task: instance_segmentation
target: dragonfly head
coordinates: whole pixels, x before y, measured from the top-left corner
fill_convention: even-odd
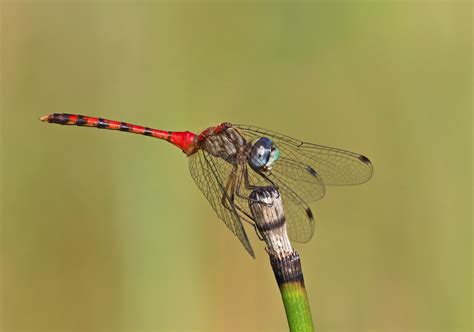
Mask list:
[[[255,142],[252,147],[249,158],[249,163],[252,168],[257,171],[270,171],[273,165],[279,158],[279,150],[273,142],[272,140],[266,137],[262,137]]]

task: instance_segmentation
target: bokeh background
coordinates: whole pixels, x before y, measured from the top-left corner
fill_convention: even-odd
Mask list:
[[[469,331],[472,327],[472,6],[470,2],[444,1],[378,2],[321,2],[85,1],[3,1],[1,7],[1,331],[283,331],[288,328],[281,300],[263,245],[252,230],[247,228],[258,257],[253,261],[216,215],[190,178],[186,158],[179,150],[161,141],[120,133],[44,124],[37,117],[52,112],[82,113],[165,129],[198,131],[223,121],[259,125],[308,141],[364,153],[372,159],[376,171],[371,181],[361,186],[328,188],[326,198],[312,205],[317,219],[316,237],[308,244],[295,244],[302,257],[307,289],[316,325],[320,331]]]

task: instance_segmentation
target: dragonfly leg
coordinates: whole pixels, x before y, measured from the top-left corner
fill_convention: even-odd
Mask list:
[[[232,205],[234,201],[234,193],[233,193],[235,185],[236,173],[238,166],[234,165],[227,181],[223,195],[221,199],[221,202],[224,207],[230,210],[232,210],[227,204],[229,201]],[[229,189],[231,189],[231,196],[229,196]]]
[[[259,187],[257,186],[251,185],[250,182],[249,177],[248,170],[245,166],[245,170],[244,168],[243,173],[245,188],[249,190],[253,190]],[[271,181],[270,182],[273,184]]]
[[[241,198],[246,199],[248,198],[241,196],[239,190],[242,176],[242,172],[237,176],[238,167],[239,166],[235,165],[230,173],[228,182],[227,182],[225,191],[222,198],[222,203],[227,209],[232,210],[227,204],[228,203],[237,210],[242,213],[248,218],[252,221],[244,220],[253,225],[253,220],[253,217],[247,213],[244,209],[242,209],[239,205],[235,204],[235,197],[236,195]]]
[[[251,186],[248,182],[248,171],[245,165],[242,169],[241,173],[240,173],[238,181],[236,185],[236,195],[241,198],[255,203],[265,204],[268,206],[272,206],[269,204],[267,204],[258,200],[253,199],[240,193],[240,189],[242,182],[243,179],[245,183],[245,188],[251,190],[258,188],[258,186]]]
[[[239,166],[235,165],[230,174],[221,200],[222,205],[227,209],[232,212],[235,210],[237,210],[243,214],[247,218],[241,218],[245,221],[254,227],[255,227],[255,223],[253,221],[253,217],[250,215],[243,209],[235,203],[235,198],[236,188],[238,184],[240,179],[237,178],[236,173]]]
[[[248,169],[245,167],[244,179],[245,183],[246,189],[252,190],[258,187],[258,186],[251,185],[250,182],[248,173]],[[278,187],[268,176],[261,172],[257,172],[257,173],[270,183],[277,191],[278,189]]]
[[[242,209],[239,205],[235,204],[235,196],[248,200],[248,197],[242,196],[240,193],[240,186],[242,182],[242,175],[243,177],[242,171],[237,175],[236,175],[238,167],[236,165],[230,176],[234,178],[234,180],[232,183],[230,190],[231,193],[230,198],[230,204],[236,209],[242,213],[248,218],[253,221],[253,217],[247,213],[244,209]],[[245,220],[251,224],[254,224],[252,223],[247,220]]]
[[[238,206],[239,205],[234,204],[235,209],[244,214],[246,218],[241,218],[245,221],[254,227],[255,227],[255,224],[253,220],[253,217],[246,212],[245,210]]]
[[[265,174],[261,172],[258,172],[258,174],[264,178],[266,180],[271,183],[274,189],[276,189],[278,195],[277,198],[281,197],[280,196],[279,187]],[[247,175],[247,179],[245,180],[249,181],[248,177],[248,173]]]
[[[258,239],[261,241],[265,240],[264,239],[264,238],[261,232],[258,228],[256,224],[253,224],[253,226],[257,235]]]
[[[244,166],[243,168],[242,166],[241,178],[242,178],[243,177],[245,188],[249,190],[253,190],[258,188],[258,186],[251,185],[249,180],[248,173],[248,169]],[[251,202],[262,204],[269,207],[273,206],[273,202],[271,203],[266,203],[259,200],[256,200],[249,197],[246,197],[240,194],[240,186],[242,182],[242,179],[240,179],[240,180],[237,185],[237,189],[236,192],[237,196],[247,200]]]
[[[240,186],[247,170],[246,168],[242,168],[242,170],[238,176],[236,175],[239,166],[235,165],[230,173],[229,178],[226,184],[225,189],[221,201],[224,207],[225,208],[232,212],[236,211],[236,210],[243,214],[246,217],[241,217],[241,219],[250,224],[254,228],[258,238],[261,242],[264,240],[263,236],[254,221],[253,217],[244,210],[239,205],[235,204],[235,195],[241,198],[254,201],[260,204],[273,205],[256,200],[251,199],[240,194]],[[258,188],[255,185],[254,188]]]
[[[267,203],[257,200],[249,198],[251,197],[246,197],[240,194],[240,188],[243,179],[245,183],[245,177],[248,182],[248,172],[247,167],[243,166],[237,182],[236,185],[236,194],[237,196],[247,200],[261,204],[265,204],[272,207],[273,203]],[[256,233],[259,240],[263,242],[264,238],[261,232],[258,228],[255,222],[249,222],[254,228]],[[238,205],[234,205],[237,209],[245,214],[250,220],[254,221],[253,217],[251,217],[248,213],[241,209]],[[257,188],[257,185],[252,187]],[[251,186],[246,186],[247,188]]]
[[[241,212],[252,221],[253,219],[247,212],[238,206],[235,202],[235,196],[238,190],[237,188],[240,186],[240,182],[241,174],[237,175],[238,166],[235,164],[229,176],[221,201],[222,205],[228,210],[233,211],[232,207]],[[251,224],[254,223],[245,220]],[[237,196],[241,197],[238,193]]]
[[[236,184],[235,192],[238,197],[248,200],[254,201],[254,200],[241,194],[240,192],[240,188],[242,183],[242,181],[245,177],[245,172],[246,174],[247,170],[245,166],[242,166],[241,171],[239,175],[238,180]],[[249,189],[247,186],[245,187],[248,189]]]

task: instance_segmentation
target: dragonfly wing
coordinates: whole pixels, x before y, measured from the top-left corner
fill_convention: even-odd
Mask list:
[[[249,254],[255,258],[253,250],[239,216],[234,206],[231,202],[225,190],[225,185],[232,169],[232,165],[226,162],[216,165],[217,159],[212,157],[205,151],[201,149],[189,157],[189,167],[191,175],[198,187],[210,203],[217,215],[226,225],[239,239]],[[223,196],[227,207],[222,204]]]
[[[288,158],[281,156],[275,164],[270,173],[269,178],[280,185],[283,183],[296,191],[301,199],[306,202],[311,202],[319,200],[325,196],[325,185],[321,176],[306,164],[294,159]]]
[[[363,183],[369,180],[372,175],[373,170],[369,159],[362,155],[348,151],[304,142],[270,130],[246,125],[234,125],[249,142],[254,142],[262,137],[267,137],[273,140],[280,151],[280,158],[275,163],[268,177],[277,185],[281,193],[287,221],[288,236],[296,242],[306,242],[310,240],[314,233],[315,226],[313,213],[306,203],[321,199],[325,193],[325,185],[353,185]]]
[[[360,184],[366,182],[371,178],[373,171],[372,164],[368,158],[360,154],[340,149],[315,144],[304,142],[282,134],[269,130],[257,127],[244,125],[233,125],[250,141],[255,141],[262,137],[268,137],[273,140],[279,149],[281,156],[287,158],[298,161],[308,166],[308,172],[316,172],[322,179],[325,185],[351,185]],[[277,161],[274,166],[276,168],[279,161]]]
[[[285,217],[287,221],[287,229],[290,239],[297,242],[308,242],[313,236],[315,228],[314,216],[312,211],[300,194],[300,190],[296,191],[296,187],[288,183],[280,178],[275,176],[275,173],[272,173],[271,179],[277,183],[279,191],[282,196]]]
[[[296,160],[281,157],[278,161],[268,177],[277,185],[282,196],[283,203],[287,222],[287,229],[290,239],[297,242],[307,242],[312,238],[315,228],[314,216],[307,202],[319,200],[324,196],[325,192],[324,184],[320,176],[316,173],[312,172],[308,172],[306,165]]]

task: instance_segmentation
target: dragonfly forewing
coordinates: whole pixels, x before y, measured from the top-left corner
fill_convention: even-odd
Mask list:
[[[226,192],[226,183],[232,171],[233,165],[221,159],[212,156],[204,150],[199,150],[189,157],[189,168],[192,177],[198,187],[207,199],[218,216],[237,237],[250,255],[255,258],[253,250],[241,221],[240,217],[234,205],[235,203],[230,200],[230,193]]]

